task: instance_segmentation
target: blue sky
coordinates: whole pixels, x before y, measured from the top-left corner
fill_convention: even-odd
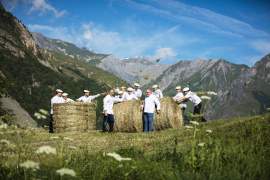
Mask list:
[[[20,19],[31,31],[40,32],[49,37],[56,38],[71,42],[81,47],[85,47],[96,52],[113,54],[121,58],[128,57],[142,56],[152,59],[161,58],[163,63],[173,63],[178,60],[211,59],[223,58],[231,62],[252,65],[262,57],[270,52],[270,2],[254,0],[227,0],[225,1],[195,0],[93,0],[89,1],[79,0],[1,0],[7,9]]]

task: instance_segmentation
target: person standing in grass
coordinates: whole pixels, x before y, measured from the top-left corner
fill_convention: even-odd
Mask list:
[[[107,125],[109,125],[109,132],[112,132],[114,128],[114,122],[115,122],[114,118],[113,107],[114,103],[122,102],[122,98],[120,98],[114,97],[114,90],[110,90],[108,94],[107,94],[103,100],[103,111],[104,115],[103,122],[103,132],[106,132],[107,130]]]
[[[143,128],[144,132],[154,131],[153,126],[154,114],[155,110],[157,110],[157,114],[161,113],[160,112],[160,103],[158,98],[154,95],[150,89],[147,89],[146,94],[146,96],[142,105],[141,108],[143,111]]]
[[[56,89],[56,92],[54,97],[52,97],[51,102],[50,118],[49,127],[49,133],[53,133],[53,106],[54,104],[65,103],[65,102],[62,96],[63,92],[61,89]]]
[[[186,86],[183,90],[184,97],[182,98],[181,99],[182,102],[186,101],[184,100],[189,100],[193,103],[194,107],[193,113],[194,115],[199,114],[201,113],[202,103],[202,101],[200,97],[199,96],[198,97],[196,93],[189,91],[191,90],[187,87]]]

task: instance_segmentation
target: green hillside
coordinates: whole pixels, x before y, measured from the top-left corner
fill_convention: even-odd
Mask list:
[[[270,143],[269,139],[270,133],[270,114],[259,116],[222,120],[196,125],[189,124],[189,126],[174,130],[167,130],[150,133],[103,133],[94,131],[90,132],[80,133],[49,134],[45,131],[41,129],[30,129],[26,130],[9,127],[6,129],[2,129],[0,136],[0,179],[19,179],[23,177],[27,179],[135,179],[241,179],[267,180],[270,176]],[[66,174],[62,177],[55,171],[63,167],[75,170],[76,178]],[[23,163],[28,160],[36,162],[38,166],[33,166],[37,170],[23,168]],[[45,145],[50,147],[46,150],[49,154],[39,154],[37,151],[40,147]],[[114,154],[106,154],[115,152],[121,156],[113,158],[109,156]],[[125,160],[120,157],[130,158]]]

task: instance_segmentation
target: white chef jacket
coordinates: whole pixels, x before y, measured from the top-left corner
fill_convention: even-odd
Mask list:
[[[91,103],[91,101],[100,96],[100,94],[96,94],[98,95],[89,96],[85,96],[85,95],[80,97],[79,99],[76,100],[83,102],[90,103]]]
[[[64,102],[67,103],[73,102],[75,101],[69,98],[68,98],[65,100],[64,98]]]
[[[196,107],[200,102],[201,104],[202,99],[201,101],[200,97],[197,96],[196,93],[190,91],[183,97],[188,98]]]
[[[135,94],[137,98],[141,98],[142,97],[142,93],[141,89],[136,89],[138,90],[134,90],[134,94]]]
[[[161,90],[159,89],[158,89],[154,91],[153,94],[154,95],[159,99],[163,98],[163,94]]]
[[[184,97],[184,96],[182,92],[178,92],[173,98],[176,102],[177,101]],[[187,108],[187,105],[184,103],[180,103],[179,106],[181,108]]]
[[[122,98],[124,100],[122,101],[136,100],[138,99],[136,95],[134,93],[130,93],[129,95],[129,93],[125,93]]]
[[[53,104],[55,104],[64,103],[64,99],[63,98],[58,96],[59,95],[55,95],[52,99],[51,97],[51,109],[50,114],[53,114]]]
[[[110,96],[112,95],[107,95],[103,100],[103,112],[109,114],[114,114],[113,111],[113,107],[114,103],[120,102],[123,100],[121,99],[116,97]]]
[[[156,106],[157,110],[160,110],[160,104],[159,100],[155,95],[151,94],[150,96],[146,96],[144,102],[144,113],[153,113],[155,112],[155,108]]]

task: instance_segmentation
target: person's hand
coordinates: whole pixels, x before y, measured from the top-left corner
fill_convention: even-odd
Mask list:
[[[106,92],[104,92],[99,95],[103,96],[106,95]]]
[[[157,110],[157,114],[160,114],[160,110]]]
[[[142,104],[140,107],[140,111],[143,111],[144,107]]]

